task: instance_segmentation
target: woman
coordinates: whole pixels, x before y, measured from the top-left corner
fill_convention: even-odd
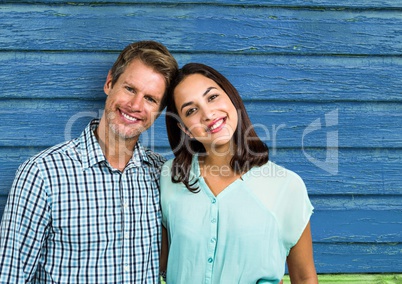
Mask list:
[[[284,275],[286,260],[292,283],[318,283],[313,259],[311,233],[309,221],[313,208],[308,198],[304,183],[298,175],[268,161],[268,148],[258,137],[253,128],[242,101],[237,91],[225,77],[212,68],[202,64],[190,63],[182,68],[171,86],[168,98],[166,120],[169,142],[175,157],[164,165],[161,178],[161,197],[164,231],[164,241],[162,246],[161,269],[165,267],[167,261],[167,283],[279,283]]]

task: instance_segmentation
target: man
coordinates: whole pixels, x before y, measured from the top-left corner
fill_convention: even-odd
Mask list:
[[[141,133],[150,127],[165,106],[165,93],[178,67],[175,59],[163,45],[152,41],[144,41],[131,44],[124,49],[109,72],[104,87],[107,96],[104,113],[100,120],[93,120],[78,138],[50,148],[30,159],[20,166],[10,192],[0,228],[0,283],[159,283],[160,224],[159,187],[160,169],[164,161],[162,157],[142,147],[138,140]]]

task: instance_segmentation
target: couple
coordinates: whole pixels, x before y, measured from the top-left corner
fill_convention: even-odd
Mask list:
[[[150,41],[132,43],[123,50],[109,72],[104,87],[107,96],[104,113],[100,120],[93,120],[78,138],[47,149],[21,165],[17,172],[4,212],[0,229],[0,283],[159,283],[159,272],[167,269],[167,283],[278,283],[284,275],[284,263],[287,262],[292,283],[317,283],[312,253],[312,245],[309,221],[312,209],[304,184],[298,175],[268,161],[268,149],[255,133],[238,92],[226,78],[210,67],[200,64],[191,63],[178,70],[176,60],[162,44]],[[169,140],[176,158],[166,162],[164,158],[142,147],[138,140],[140,134],[152,125],[156,117],[167,105],[166,122]]]

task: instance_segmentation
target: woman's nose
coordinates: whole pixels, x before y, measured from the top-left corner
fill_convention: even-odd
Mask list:
[[[215,111],[210,109],[204,109],[202,110],[203,114],[203,120],[207,121],[212,120],[215,116]]]

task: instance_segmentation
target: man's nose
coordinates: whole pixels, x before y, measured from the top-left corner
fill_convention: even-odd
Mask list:
[[[130,106],[133,111],[141,111],[143,110],[144,102],[144,96],[143,96],[140,94],[136,94],[131,98],[130,102]]]

